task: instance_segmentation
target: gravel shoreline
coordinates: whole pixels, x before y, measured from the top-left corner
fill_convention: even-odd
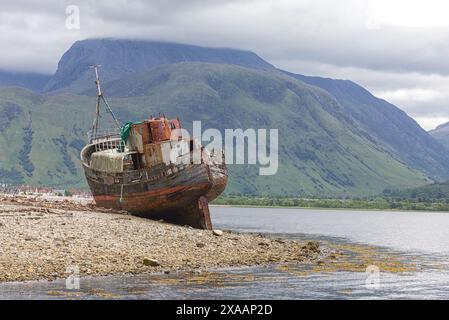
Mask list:
[[[71,201],[50,201],[37,198],[0,196],[0,282],[65,278],[75,268],[79,270],[80,276],[97,275],[108,275],[203,270],[210,268],[263,265],[277,263],[321,262],[332,252],[325,248],[321,248],[317,242],[307,242],[301,243],[289,240],[269,238],[262,235],[244,234],[227,231],[219,232],[200,230],[132,216],[126,213],[99,208],[90,203],[79,203]]]

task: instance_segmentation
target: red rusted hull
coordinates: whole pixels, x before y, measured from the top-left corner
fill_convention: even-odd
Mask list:
[[[87,180],[97,205],[104,207],[125,210],[135,215],[153,219],[163,219],[169,222],[205,229],[211,229],[212,225],[209,212],[208,203],[224,191],[227,183],[227,173],[225,165],[217,165],[206,163],[188,165],[174,169],[174,165],[161,168],[145,169],[139,171],[116,173],[97,172],[84,165]],[[136,180],[134,176],[138,176],[141,178]]]

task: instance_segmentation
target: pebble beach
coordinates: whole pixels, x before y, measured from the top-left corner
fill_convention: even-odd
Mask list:
[[[264,265],[279,263],[291,263],[320,262],[330,254],[330,250],[323,248],[316,242],[300,242],[254,234],[245,234],[222,230],[201,230],[132,216],[125,212],[97,208],[94,204],[88,201],[84,203],[66,200],[48,200],[23,196],[0,196],[0,282],[66,278],[68,273],[78,269],[80,276],[90,276],[171,272],[182,271],[205,271],[211,268]]]

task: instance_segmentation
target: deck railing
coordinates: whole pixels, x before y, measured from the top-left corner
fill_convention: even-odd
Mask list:
[[[125,143],[121,139],[120,134],[120,130],[117,128],[109,128],[105,129],[98,129],[93,137],[93,132],[91,131],[88,132],[88,138],[95,147],[95,152],[101,151],[108,150],[118,149],[123,151],[125,147]]]
[[[112,150],[117,149],[121,151],[122,152],[125,148],[125,143],[120,139],[122,138],[117,138],[113,139],[95,140],[94,139],[93,143],[95,147],[95,152],[107,150]]]
[[[120,129],[118,128],[107,128],[103,129],[97,129],[94,136],[94,132],[91,130],[87,133],[88,137],[88,140],[93,142],[98,141],[114,139],[120,138]]]

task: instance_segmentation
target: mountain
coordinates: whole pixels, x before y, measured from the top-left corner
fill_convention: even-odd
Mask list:
[[[439,142],[448,150],[449,150],[449,122],[440,125],[434,129],[429,131],[429,133],[433,138]]]
[[[346,114],[375,140],[375,143],[380,144],[405,163],[414,168],[423,171],[435,180],[449,180],[449,153],[445,151],[440,143],[434,139],[410,117],[406,113],[390,103],[374,96],[364,88],[351,81],[299,75],[286,72],[287,74],[307,83],[321,88],[327,91],[338,101],[342,108],[342,112]],[[435,139],[442,141],[438,138],[438,134],[432,134]],[[449,127],[446,132],[449,138]]]
[[[197,46],[164,42],[106,39],[89,39],[75,42],[69,50],[62,56],[55,74],[49,81],[45,87],[45,92],[61,90],[78,93],[92,87],[92,71],[88,67],[94,64],[100,64],[105,67],[101,70],[104,79],[114,80],[130,74],[147,70],[158,65],[192,61],[239,65],[250,68],[264,70],[276,70],[273,66],[252,52],[225,48],[209,48]]]
[[[117,90],[128,91],[127,96],[133,96],[139,89],[136,85],[151,86],[164,79],[152,79],[153,83],[145,83],[133,84],[126,80],[122,83],[117,81],[139,73],[144,73],[154,67],[182,62],[201,62],[236,65],[253,69],[285,74],[326,91],[338,101],[342,111],[372,139],[397,158],[412,168],[421,170],[434,180],[449,180],[449,153],[445,152],[440,144],[427,133],[407,114],[395,106],[374,96],[361,86],[349,81],[299,75],[279,70],[252,52],[231,49],[209,48],[180,44],[162,42],[104,39],[91,39],[76,42],[62,57],[56,73],[48,83],[44,90],[70,92],[80,94],[96,94],[92,89],[93,73],[89,66],[97,62],[105,66],[101,70],[103,83],[116,80],[114,88],[109,90],[110,94],[116,94]],[[127,89],[122,89],[122,85]]]
[[[16,86],[26,88],[36,92],[43,90],[44,86],[50,79],[52,75],[48,75],[33,73],[13,72],[0,70],[0,87],[12,86]]]
[[[216,128],[222,131],[226,128],[279,128],[279,170],[275,176],[258,176],[256,166],[231,165],[228,194],[330,196],[369,195],[377,194],[388,188],[405,188],[430,183],[425,174],[406,165],[359,126],[343,112],[343,108],[333,96],[321,89],[281,73],[251,69],[234,65],[191,62],[157,66],[148,71],[106,83],[103,90],[111,97],[109,103],[122,121],[136,121],[160,111],[171,117],[179,116],[188,130],[193,120],[203,120],[203,129]],[[79,163],[79,151],[85,140],[85,133],[91,124],[94,109],[95,97],[63,93],[48,95],[38,94],[22,89],[0,89],[0,112],[9,115],[0,127],[0,147],[8,152],[0,153],[1,166],[0,179],[16,182],[45,184],[59,186],[86,186]]]

